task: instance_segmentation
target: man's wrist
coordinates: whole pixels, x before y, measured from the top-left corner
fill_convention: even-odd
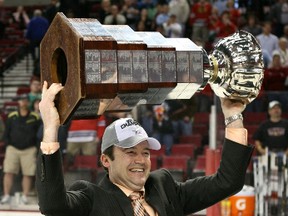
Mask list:
[[[238,120],[239,120],[243,121],[243,117],[241,113],[237,113],[237,114],[232,115],[226,118],[225,119],[225,126],[227,126],[232,123]]]
[[[49,155],[55,153],[60,147],[60,146],[59,142],[46,142],[42,141],[40,145],[40,148],[43,154]]]
[[[225,133],[225,138],[229,139],[233,141],[243,145],[247,145],[248,143],[248,133],[247,129],[243,128],[226,128]]]

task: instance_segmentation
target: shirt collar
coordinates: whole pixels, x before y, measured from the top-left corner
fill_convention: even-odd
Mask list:
[[[114,184],[121,189],[124,194],[128,197],[135,191],[133,191],[119,184],[115,183],[112,184]],[[143,197],[145,197],[145,188],[143,187],[140,191],[144,192],[143,193]]]

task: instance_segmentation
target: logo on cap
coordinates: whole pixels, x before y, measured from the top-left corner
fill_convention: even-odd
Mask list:
[[[129,126],[135,125],[139,125],[140,124],[136,121],[132,119],[128,119],[127,118],[126,123],[124,123],[121,125],[120,126],[121,129],[123,129]]]

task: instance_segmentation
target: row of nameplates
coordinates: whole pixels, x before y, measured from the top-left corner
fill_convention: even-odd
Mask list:
[[[93,41],[95,49],[87,48],[84,47],[85,59],[85,70],[86,84],[115,83],[121,84],[130,83],[147,83],[154,87],[149,89],[152,91],[158,91],[156,99],[158,103],[161,96],[156,86],[162,87],[164,83],[175,83],[177,85],[171,89],[163,88],[163,96],[167,99],[189,99],[196,92],[203,82],[203,55],[202,48],[197,45],[187,38],[165,38],[160,32],[139,32],[135,31],[126,25],[103,25],[95,19],[91,20],[79,19],[69,19],[71,24],[79,34],[83,36],[84,40]],[[103,46],[97,46],[98,41],[100,43],[107,43],[107,47]],[[147,94],[154,94],[148,89]],[[153,104],[153,100],[148,102]]]

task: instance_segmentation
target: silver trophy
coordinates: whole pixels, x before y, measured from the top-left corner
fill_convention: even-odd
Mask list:
[[[198,46],[188,38],[166,38],[158,32],[136,32],[126,25],[107,26],[101,24],[97,19],[75,18],[68,18],[62,13],[58,13],[55,17],[41,43],[40,52],[41,78],[49,83],[60,82],[65,87],[59,94],[55,103],[59,112],[61,125],[71,118],[87,118],[96,117],[106,112],[130,111],[139,104],[160,104],[167,99],[188,99],[209,84],[217,96],[240,100],[247,104],[257,97],[263,80],[263,61],[260,46],[254,37],[248,32],[240,31],[226,38],[220,40],[216,45],[212,53],[208,55],[204,49]]]

